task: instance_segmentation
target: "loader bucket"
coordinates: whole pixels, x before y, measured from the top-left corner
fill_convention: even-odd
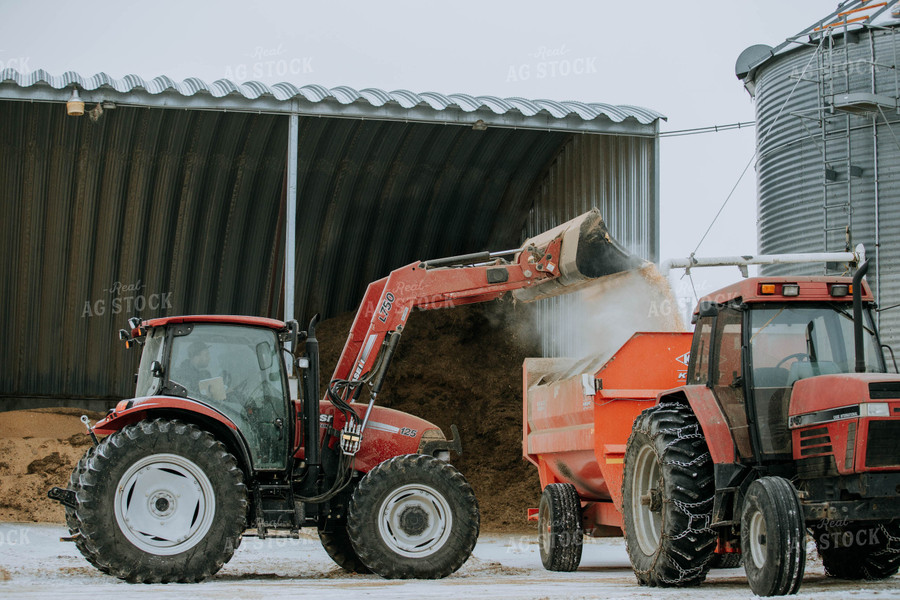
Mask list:
[[[513,296],[519,301],[528,302],[570,293],[586,286],[602,278],[639,268],[645,263],[642,259],[630,254],[617,242],[611,236],[598,210],[594,207],[591,211],[526,241],[523,247],[527,250],[531,248],[544,249],[555,239],[562,236],[561,255],[558,260],[560,275],[534,286],[513,291]]]

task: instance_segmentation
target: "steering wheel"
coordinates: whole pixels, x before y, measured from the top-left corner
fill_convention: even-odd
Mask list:
[[[810,356],[806,353],[800,352],[802,353],[795,353],[787,356],[777,363],[776,368],[780,368],[783,364],[791,359],[795,359],[799,362],[810,362]]]

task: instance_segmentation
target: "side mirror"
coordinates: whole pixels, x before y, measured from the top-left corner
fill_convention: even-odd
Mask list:
[[[701,302],[698,307],[699,317],[715,317],[718,313],[718,305],[712,302]]]
[[[256,354],[260,370],[264,371],[270,369],[273,363],[273,354],[274,354],[272,346],[269,342],[263,341],[256,345]]]
[[[163,374],[163,369],[161,363],[155,360],[150,364],[150,372],[154,378],[161,378]]]

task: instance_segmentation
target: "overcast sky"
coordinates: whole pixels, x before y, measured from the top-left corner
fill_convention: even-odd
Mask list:
[[[774,46],[834,10],[836,0],[703,0],[676,3],[671,0],[551,2],[430,1],[388,2],[227,1],[209,2],[180,1],[84,3],[0,0],[0,66],[28,70],[44,69],[55,76],[71,69],[86,77],[102,71],[118,78],[133,73],[147,79],[164,74],[178,81],[188,77],[258,81],[393,89],[641,105],[667,115],[664,131],[755,120],[753,102],[734,75],[734,61],[744,48],[761,42]],[[755,133],[753,129],[664,139],[661,144],[661,259],[690,255],[754,153]],[[751,167],[697,256],[756,253],[756,175]],[[738,270],[694,272],[695,287],[706,292],[738,277]],[[680,281],[675,293],[685,297],[691,288]]]

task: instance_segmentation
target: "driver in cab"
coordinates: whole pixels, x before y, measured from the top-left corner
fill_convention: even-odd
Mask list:
[[[205,343],[200,341],[194,341],[188,348],[188,357],[181,364],[179,370],[179,377],[184,383],[185,388],[193,392],[199,392],[200,397],[208,397],[218,401],[225,401],[226,393],[224,383],[221,377],[213,378],[209,370],[210,358],[209,346]]]

